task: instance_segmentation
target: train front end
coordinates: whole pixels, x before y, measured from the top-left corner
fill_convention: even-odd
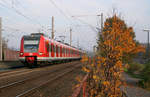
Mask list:
[[[20,61],[26,65],[26,66],[31,67],[39,65],[37,63],[38,56],[39,57],[44,57],[44,51],[43,53],[44,49],[44,45],[43,42],[44,40],[41,34],[35,35],[30,34],[32,35],[23,36],[21,40],[20,54],[19,57]]]

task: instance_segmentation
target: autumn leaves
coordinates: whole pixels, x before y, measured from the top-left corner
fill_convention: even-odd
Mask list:
[[[89,58],[91,61],[88,65],[88,58],[85,56],[84,56],[82,60],[85,64],[84,63],[83,69],[85,72],[89,72],[90,74],[87,87],[91,97],[120,97],[123,95],[120,89],[121,84],[122,86],[121,78],[121,74],[123,71],[123,63],[126,64],[124,60],[131,60],[133,56],[131,56],[139,52],[144,51],[144,48],[141,46],[136,44],[134,32],[132,28],[133,27],[127,27],[127,24],[126,26],[125,22],[115,15],[113,17],[107,18],[104,24],[104,28],[102,33],[98,42],[97,52],[97,56],[90,58]]]

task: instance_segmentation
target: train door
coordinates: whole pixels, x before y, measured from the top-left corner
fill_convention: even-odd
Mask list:
[[[46,55],[48,58],[49,54],[49,44],[47,40],[46,42]]]
[[[51,43],[49,43],[49,57],[51,57]]]
[[[51,57],[54,57],[54,45],[55,44],[51,43]]]

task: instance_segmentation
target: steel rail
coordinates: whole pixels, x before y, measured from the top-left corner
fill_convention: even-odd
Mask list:
[[[41,84],[37,86],[26,91],[16,96],[17,97],[21,97],[28,94],[33,91],[48,83],[57,79],[69,73],[70,72],[71,72],[76,68],[80,66],[77,66],[73,68],[68,70],[57,76],[52,79],[49,80],[44,83]]]
[[[12,70],[1,72],[0,73],[0,77],[6,76],[12,74],[23,73],[24,72],[31,71],[31,69],[19,69],[21,70],[17,69],[19,70]]]
[[[30,80],[41,77],[43,75],[52,74],[50,73],[56,72],[60,70],[60,69],[60,68],[53,71],[46,73],[36,76],[29,78],[18,81],[16,81],[12,83],[6,85],[0,86],[0,90],[4,90],[2,89],[9,87],[16,85],[20,83],[22,83],[26,81]],[[63,69],[66,68],[72,67],[74,64],[72,64],[70,65],[63,68]],[[62,68],[61,67],[61,69],[62,69]]]

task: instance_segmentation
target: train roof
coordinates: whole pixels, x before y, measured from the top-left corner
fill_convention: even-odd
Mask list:
[[[58,45],[59,45],[69,48],[80,51],[80,50],[72,46],[71,46],[68,44],[56,41],[52,39],[49,39],[50,41]]]
[[[71,49],[77,50],[81,52],[83,52],[81,50],[73,46],[71,46],[67,43],[63,43],[59,41],[54,40],[50,38],[46,37],[47,40],[49,40],[54,43],[58,45],[64,46],[68,48],[73,48]]]
[[[54,40],[50,38],[46,35],[43,33],[32,33],[29,35],[24,35],[23,37],[27,39],[31,39],[30,38],[34,39],[35,38],[36,39],[41,37],[42,36],[47,40],[48,40],[58,45],[60,45],[64,46],[68,48],[73,48],[71,49],[77,50],[81,52],[83,52],[81,50],[73,46],[71,46],[67,43],[63,43],[59,41]]]

